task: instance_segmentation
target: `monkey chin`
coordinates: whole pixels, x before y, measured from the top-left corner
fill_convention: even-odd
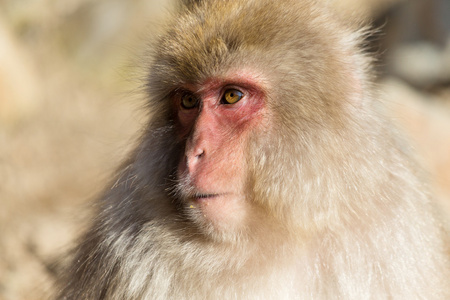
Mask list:
[[[231,193],[196,193],[185,200],[185,206],[189,217],[198,227],[203,232],[215,240],[228,241],[236,240],[242,238],[246,228],[245,220],[247,219],[247,214],[248,208],[245,204],[245,198],[243,195]]]

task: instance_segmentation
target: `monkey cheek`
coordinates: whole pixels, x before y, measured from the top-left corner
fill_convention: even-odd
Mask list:
[[[187,161],[185,156],[183,155],[180,159],[178,163],[177,170],[177,176],[178,178],[182,177],[186,174],[188,170],[187,165]]]

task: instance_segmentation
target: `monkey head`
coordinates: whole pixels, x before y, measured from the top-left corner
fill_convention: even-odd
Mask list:
[[[328,131],[342,130],[344,136],[351,119],[350,114],[361,102],[364,79],[358,71],[366,61],[356,48],[357,41],[341,38],[348,35],[334,33],[346,30],[331,17],[315,16],[318,12],[300,1],[285,1],[278,3],[264,1],[200,1],[189,6],[159,41],[149,81],[149,88],[152,94],[151,105],[155,111],[165,111],[166,122],[174,125],[173,135],[180,153],[174,177],[176,178],[175,195],[189,218],[212,234],[234,236],[253,230],[253,220],[265,217],[268,223],[298,222],[298,216],[307,216],[301,211],[302,201],[313,201],[306,198],[315,178],[305,174],[321,168],[321,173],[332,155],[337,155],[328,147],[330,140],[324,141]]]

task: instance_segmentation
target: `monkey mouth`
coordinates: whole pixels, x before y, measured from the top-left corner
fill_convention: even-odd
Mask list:
[[[195,194],[192,198],[195,200],[211,199],[216,198],[222,195],[220,194]]]

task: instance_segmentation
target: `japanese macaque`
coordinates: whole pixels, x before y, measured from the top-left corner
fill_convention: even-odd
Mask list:
[[[399,142],[374,95],[368,68],[371,62],[361,51],[361,36],[365,34],[342,23],[315,0],[205,0],[184,2],[178,14],[157,44],[148,80],[148,107],[152,115],[138,147],[124,164],[99,202],[98,215],[75,251],[73,262],[63,281],[58,299],[423,299],[449,299],[449,268],[441,226],[433,214],[426,188],[404,145]]]

